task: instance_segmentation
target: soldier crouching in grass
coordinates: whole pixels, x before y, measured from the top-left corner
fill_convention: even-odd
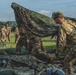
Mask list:
[[[31,33],[29,33],[30,35],[29,36],[29,40],[28,51],[37,58],[42,60],[46,62],[54,64],[54,62],[56,58],[55,56],[50,54],[51,53],[46,53],[46,51],[43,46],[41,38],[36,36]]]
[[[17,54],[21,54],[21,49],[24,45],[26,47],[29,53],[30,54],[31,54],[39,59],[40,59],[49,63],[54,63],[54,62],[56,58],[57,57],[48,53],[46,53],[46,51],[43,46],[41,38],[34,35],[30,32],[27,32],[22,28],[19,29],[20,37],[16,45],[16,52]]]
[[[64,70],[68,69],[67,70],[68,74],[66,75],[73,75],[72,72],[72,65],[75,63],[76,59],[76,22],[71,20],[67,20],[69,19],[65,20],[64,15],[62,12],[54,12],[53,14],[53,18],[56,23],[60,25],[59,31],[57,35],[57,48],[58,52],[62,52],[62,54],[64,50],[65,52],[68,47],[69,51],[65,57],[64,62]]]

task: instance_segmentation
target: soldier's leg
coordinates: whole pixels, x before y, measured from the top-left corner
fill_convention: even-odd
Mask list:
[[[64,60],[64,71],[66,69],[68,73],[68,75],[72,75],[72,65],[75,63],[76,59],[76,53],[75,49],[74,49],[70,51],[67,55]]]
[[[42,51],[45,51],[46,53],[46,51],[44,47],[41,39],[40,38],[41,46]]]
[[[10,41],[10,34],[8,34],[7,36],[8,38],[9,43]]]
[[[69,62],[68,67],[68,71],[69,75],[73,75],[72,72],[73,74],[72,70],[73,72],[73,66],[76,61],[76,58],[74,58]]]
[[[30,40],[32,41],[31,45],[32,45],[32,49],[33,48],[31,53],[36,57],[39,59],[43,60],[50,63],[54,63],[54,60],[57,58],[55,56],[45,52],[43,49],[42,51],[41,42],[39,39],[37,42],[37,38],[36,40],[33,41],[34,40]]]
[[[27,38],[24,38],[25,41],[23,41],[24,43],[25,48],[26,47],[27,50],[28,48],[28,46],[29,42]]]
[[[27,49],[30,54],[32,53],[33,49],[33,47],[31,41],[29,41]]]
[[[19,39],[16,45],[16,53],[21,53],[21,49],[23,45],[22,40],[24,39],[20,38]]]
[[[35,56],[40,59],[49,63],[54,64],[56,59],[56,56],[45,52],[44,51],[40,51],[36,53]]]
[[[15,33],[15,44],[17,40],[17,35]]]
[[[68,75],[74,75],[72,74],[73,72],[72,73],[73,69],[72,71],[73,66],[74,62],[75,64],[76,58],[74,58],[70,60],[66,59],[65,61],[65,65],[64,63],[65,67],[64,70],[67,74],[68,72]]]
[[[5,44],[6,40],[6,35],[2,35],[1,38],[2,45],[3,44]]]
[[[16,34],[15,35],[15,44],[18,40],[19,36]]]

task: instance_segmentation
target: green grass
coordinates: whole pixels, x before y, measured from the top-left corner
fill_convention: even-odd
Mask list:
[[[43,42],[43,46],[47,49],[45,50],[52,50],[56,48],[56,43],[54,42]]]
[[[56,49],[56,42],[51,39],[51,37],[44,37],[46,38],[42,38],[43,42],[43,46],[47,49],[45,50],[52,50]]]
[[[2,44],[0,40],[0,50],[9,50],[14,48],[15,49],[16,48],[16,44],[14,42],[15,37],[13,36],[11,36],[11,40],[10,44],[6,38],[6,43],[4,43],[10,47],[2,47]]]
[[[50,40],[52,40],[51,37],[46,37],[41,39],[43,40],[43,45],[46,50],[52,50],[56,48],[56,42],[52,41]],[[0,48],[0,50],[6,50],[15,49],[16,48],[16,44],[14,43],[15,37],[13,36],[11,36],[11,42],[9,44],[8,40],[6,40],[6,44],[10,46],[10,48]],[[1,46],[1,41],[0,44]],[[46,41],[47,41],[47,42],[46,43]]]
[[[45,37],[43,38],[41,39],[43,40],[51,40],[51,37]]]

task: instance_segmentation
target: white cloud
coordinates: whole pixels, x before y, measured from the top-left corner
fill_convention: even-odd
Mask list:
[[[42,11],[39,11],[39,13],[50,17],[51,15],[51,11],[44,10],[40,10]]]

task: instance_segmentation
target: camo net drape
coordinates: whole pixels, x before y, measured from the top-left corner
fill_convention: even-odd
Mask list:
[[[11,5],[14,10],[16,21],[18,25],[19,28],[22,27],[26,30],[34,34],[35,35],[40,37],[49,36],[56,34],[58,29],[58,26],[55,25],[52,19],[48,17],[38,13],[25,8],[15,3],[11,3],[13,4]]]

